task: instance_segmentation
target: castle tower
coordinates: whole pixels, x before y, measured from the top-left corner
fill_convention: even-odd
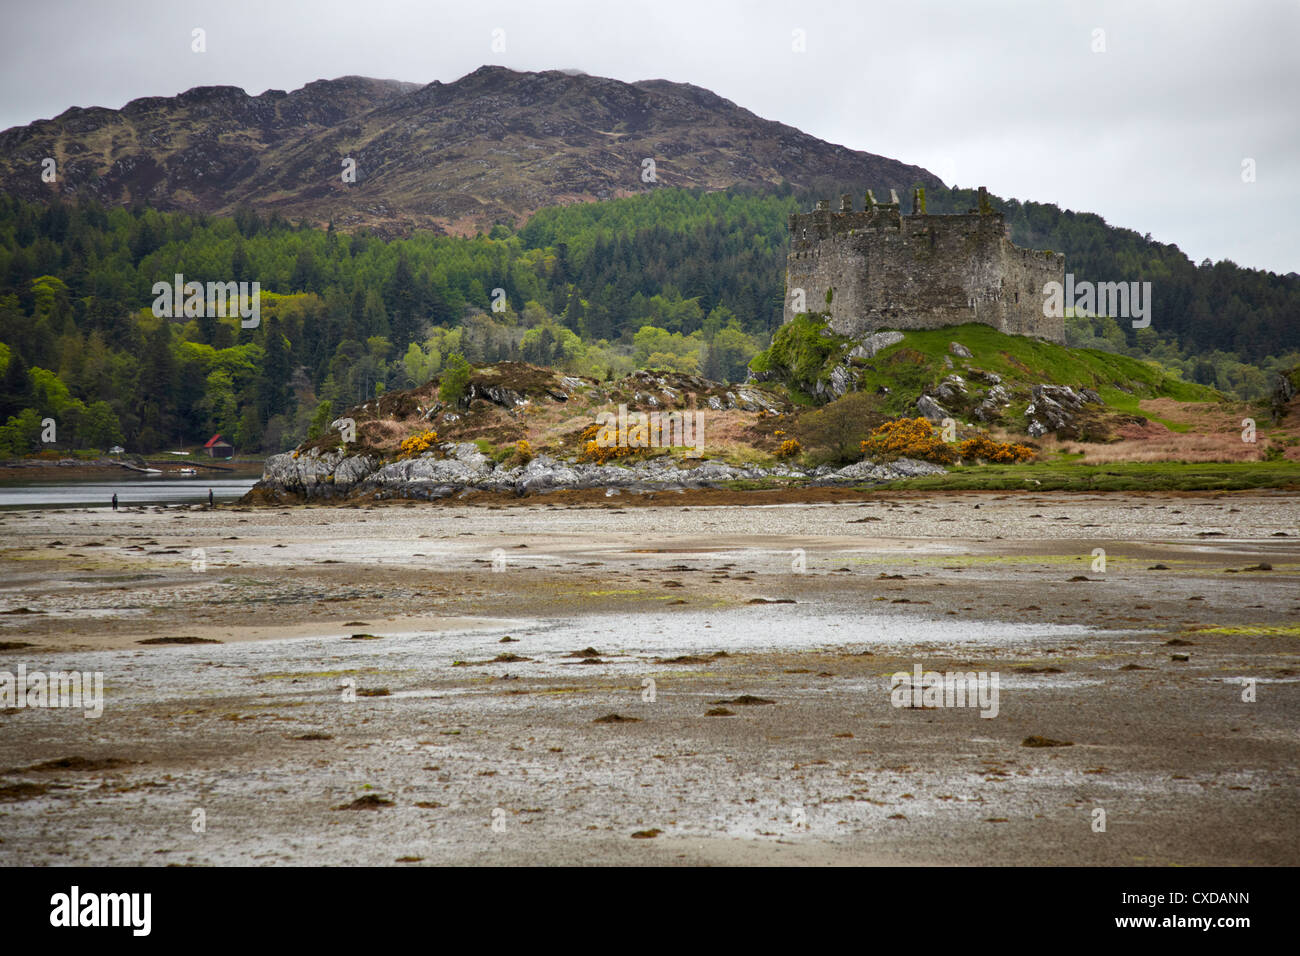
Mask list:
[[[826,312],[833,331],[858,337],[880,329],[931,329],[978,321],[1006,333],[1032,336],[1060,343],[1065,340],[1063,319],[1043,316],[1044,284],[1064,281],[1064,255],[1022,249],[1011,243],[1003,215],[993,209],[985,187],[980,187],[978,208],[964,215],[927,215],[924,190],[913,189],[911,215],[902,215],[897,191],[889,189],[890,201],[882,202],[868,188],[862,212],[853,211],[851,196],[842,195],[839,211],[832,211],[830,200],[819,200],[814,212],[790,215],[791,248],[787,261],[784,321],[791,321],[801,300],[807,312]]]

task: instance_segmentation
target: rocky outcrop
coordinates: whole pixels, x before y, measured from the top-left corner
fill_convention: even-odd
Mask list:
[[[467,392],[468,401],[479,399],[485,400],[511,411],[528,404],[528,399],[522,394],[512,389],[502,386],[477,383],[471,383]]]
[[[934,390],[934,399],[945,404],[961,403],[967,397],[967,387],[965,382],[959,375],[953,374],[944,379]]]
[[[1010,402],[1010,397],[1001,384],[995,384],[989,389],[980,403],[971,414],[976,420],[987,423],[995,421],[1000,418],[1003,410]]]
[[[816,397],[828,401],[840,398],[846,393],[855,389],[858,379],[857,373],[847,365],[841,363],[832,369],[827,381],[818,381],[814,383],[812,391]]]
[[[903,341],[903,333],[895,331],[881,331],[868,335],[846,352],[842,356],[826,377],[809,383],[795,383],[811,392],[816,398],[824,402],[833,401],[858,388],[861,373],[857,363],[872,358],[882,350]],[[832,334],[829,329],[823,329],[820,334],[827,335]]]
[[[880,331],[866,337],[857,345],[848,352],[848,358],[870,359],[883,349],[903,341],[903,333],[896,331]]]
[[[1027,433],[1034,438],[1040,437],[1048,432],[1073,433],[1077,414],[1086,404],[1102,402],[1100,396],[1092,389],[1083,389],[1077,393],[1069,387],[1046,384],[1032,386],[1032,403],[1026,408],[1025,415],[1028,422]]]
[[[682,461],[665,456],[621,464],[576,463],[541,454],[522,467],[506,468],[495,463],[472,443],[445,444],[418,458],[384,463],[367,456],[351,456],[337,451],[274,455],[265,462],[263,478],[250,494],[250,500],[274,500],[285,497],[309,500],[334,500],[354,495],[431,501],[470,491],[503,492],[524,495],[571,489],[601,488],[632,491],[673,490],[721,486],[738,480],[820,485],[875,483],[944,472],[939,465],[906,459],[882,463],[863,461],[838,469],[824,466],[812,470],[784,464],[773,467],[739,466],[716,460]]]
[[[335,450],[323,451],[313,449],[299,455],[289,453],[272,456],[266,460],[260,485],[271,487],[282,493],[297,497],[330,499],[350,491],[359,479],[373,470],[375,463],[365,456],[348,457],[345,452]]]
[[[889,462],[879,462],[865,461],[856,463],[834,471],[824,477],[832,480],[822,483],[863,482],[882,482],[944,473],[946,469],[933,463],[906,458],[902,458]]]
[[[930,396],[922,394],[916,403],[917,409],[923,416],[932,422],[938,423],[949,417],[949,413]]]

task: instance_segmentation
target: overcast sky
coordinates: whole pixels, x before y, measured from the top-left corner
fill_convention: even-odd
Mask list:
[[[527,70],[575,68],[628,81],[659,77],[703,86],[768,119],[780,120],[826,140],[926,167],[950,184],[988,186],[994,193],[1099,213],[1109,221],[1176,243],[1197,262],[1206,257],[1283,272],[1300,271],[1300,0],[1115,0],[915,0],[861,3],[826,0],[596,0],[592,2],[444,0],[219,0],[43,0],[6,6],[1,44],[0,129],[54,116],[73,105],[118,108],[134,97],[175,94],[198,85],[237,85],[253,93],[351,74],[419,82],[452,81],[487,62]],[[206,53],[191,52],[191,30],[206,30]],[[1246,160],[1254,160],[1254,182],[1242,181]],[[504,52],[492,49],[496,30],[504,31]]]

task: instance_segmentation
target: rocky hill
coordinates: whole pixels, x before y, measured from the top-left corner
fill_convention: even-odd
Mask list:
[[[120,109],[79,108],[0,134],[0,181],[6,191],[30,200],[91,195],[108,204],[140,202],[159,208],[229,214],[241,205],[336,228],[370,227],[383,234],[404,234],[417,227],[471,235],[499,222],[514,226],[543,206],[616,197],[666,186],[714,188],[840,182],[882,189],[941,185],[927,170],[828,143],[753,113],[700,87],[658,79],[633,83],[561,71],[530,73],[486,66],[452,83],[414,84],[354,77],[317,81],[290,93],[272,89],[254,97],[235,87],[199,87],[177,96],[136,99]],[[57,159],[58,181],[47,185],[40,176],[45,157]],[[356,160],[356,183],[343,183],[343,159]],[[654,160],[654,182],[643,179],[645,159]]]
[[[619,381],[602,382],[517,362],[503,362],[474,371],[459,399],[443,400],[437,379],[415,389],[392,393],[351,409],[324,432],[290,452],[268,458],[261,481],[246,498],[250,502],[395,498],[431,500],[469,493],[522,494],[600,489],[607,493],[787,485],[849,486],[941,473],[943,468],[923,461],[855,462],[846,467],[811,466],[779,457],[783,437],[795,416],[793,407],[778,393],[756,385],[732,386],[681,373],[639,371]],[[620,406],[649,418],[674,413],[688,417],[688,441],[671,446],[599,448],[594,426],[602,413],[616,413]],[[624,440],[631,441],[634,433],[616,424]],[[669,424],[662,435],[672,438]]]
[[[502,362],[471,371],[457,395],[448,395],[444,378],[359,405],[291,452],[272,456],[248,502],[396,499],[428,500],[482,494],[518,495],[559,491],[605,494],[712,489],[862,488],[896,480],[943,475],[944,465],[977,466],[1015,448],[1017,461],[1094,463],[1120,461],[1239,462],[1300,459],[1300,397],[1290,379],[1270,422],[1261,415],[1259,441],[1243,443],[1239,423],[1248,406],[1225,402],[1211,390],[1179,381],[1151,363],[1002,334],[980,324],[938,330],[880,333],[857,342],[840,342],[806,330],[822,344],[794,348],[788,335],[766,353],[765,381],[733,386],[674,372],[638,371],[622,379],[606,382],[517,362]],[[632,448],[630,427],[639,413],[665,423],[670,412],[693,422],[686,441]],[[863,445],[877,427],[913,421],[928,436],[932,427],[920,418],[934,423],[933,435],[905,449]],[[602,416],[620,411],[617,448],[598,442]],[[819,406],[808,399],[819,384],[829,402]],[[949,419],[951,434],[938,440]]]

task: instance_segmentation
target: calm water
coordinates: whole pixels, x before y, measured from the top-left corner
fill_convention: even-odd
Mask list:
[[[255,484],[258,476],[251,474],[235,477],[207,477],[202,475],[192,478],[149,477],[124,471],[121,478],[80,480],[12,481],[0,482],[0,510],[21,509],[51,509],[85,507],[109,507],[113,494],[118,496],[119,506],[206,503],[209,488],[217,501],[231,501],[240,497]]]

